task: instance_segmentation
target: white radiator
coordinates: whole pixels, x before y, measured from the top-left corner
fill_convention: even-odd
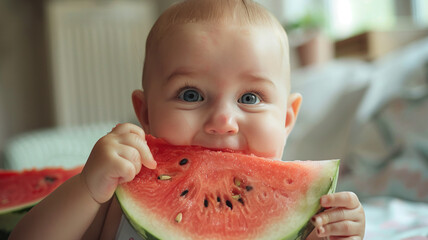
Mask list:
[[[137,88],[141,88],[142,67],[144,56],[145,39],[158,13],[156,2],[148,0],[137,1],[50,1],[47,6],[49,33],[49,41],[51,56],[53,94],[55,107],[55,118],[57,126],[69,126],[110,121],[120,122],[135,121],[131,98],[132,91]]]

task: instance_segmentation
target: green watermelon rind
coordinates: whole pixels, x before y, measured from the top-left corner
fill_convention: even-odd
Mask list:
[[[306,219],[302,225],[294,232],[283,238],[280,239],[283,240],[298,240],[302,239],[302,240],[306,239],[309,234],[311,233],[314,228],[313,224],[309,221],[310,218],[316,214],[325,210],[320,205],[316,205],[313,209],[309,211],[304,211],[308,214],[307,215],[300,218],[305,219]],[[321,196],[327,194],[334,193],[336,189],[339,172],[339,167],[340,161],[341,160],[338,159],[334,160],[326,160],[329,161],[334,162],[337,164],[333,167],[336,167],[335,172],[331,180],[330,185],[327,185],[324,190],[319,191],[319,195]]]
[[[30,208],[34,206],[38,203],[43,199],[43,197],[32,201],[30,201],[26,202],[19,205],[11,206],[13,207],[4,208],[0,210],[0,215],[17,212],[21,211],[25,211],[25,210]]]
[[[294,235],[288,237],[281,240],[295,240],[293,239],[299,240],[303,240],[307,238],[309,234],[313,231],[314,227],[312,223],[308,221],[300,227],[297,233],[298,234],[293,233]],[[330,184],[324,191],[320,191],[323,193],[322,195],[330,194],[335,192],[337,184],[339,173],[339,169],[340,161],[341,160],[338,159],[334,160],[330,160],[332,161],[336,161],[336,171]],[[310,211],[309,212],[309,219],[316,214],[321,212],[325,209],[320,206],[319,206]]]
[[[288,240],[305,239],[311,233],[314,228],[312,224],[309,220],[312,216],[324,210],[320,205],[316,205],[312,210],[308,211],[306,210],[307,215],[300,218],[305,219],[300,227],[298,227],[296,231],[280,239],[282,240]],[[120,186],[116,191],[117,198],[122,206],[122,210],[130,223],[143,239],[152,240],[156,240],[160,239],[160,238],[146,229],[141,226],[132,218],[132,214],[126,209],[128,208],[123,207],[125,199],[126,194]],[[328,161],[335,162],[335,172],[331,180],[330,185],[328,185],[322,190],[318,192],[320,196],[327,194],[334,193],[336,188],[339,172],[339,168],[340,160],[326,160]]]
[[[137,224],[132,218],[129,212],[124,208],[122,208],[123,212],[124,212],[126,217],[128,220],[128,221],[133,227],[136,231],[143,239],[148,240],[158,240],[161,239],[155,236],[155,235],[151,233],[147,230]],[[121,192],[119,188],[116,192],[117,199],[121,199]]]

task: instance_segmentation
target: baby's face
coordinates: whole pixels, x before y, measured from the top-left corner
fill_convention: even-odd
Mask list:
[[[144,130],[154,136],[163,138],[175,145],[198,145],[211,148],[228,148],[273,158],[281,158],[287,135],[285,124],[287,108],[287,70],[284,66],[285,57],[282,52],[278,38],[270,31],[260,27],[230,26],[208,23],[191,23],[175,27],[160,43],[150,64],[147,77],[150,82],[144,91],[147,123],[142,123]]]

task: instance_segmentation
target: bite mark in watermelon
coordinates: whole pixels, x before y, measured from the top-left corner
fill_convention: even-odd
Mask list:
[[[320,197],[335,190],[339,167],[339,160],[285,162],[236,153],[232,151],[217,151],[195,146],[172,146],[162,140],[147,136],[146,140],[157,163],[157,168],[153,170],[143,167],[133,181],[120,185],[115,192],[126,216],[137,231],[146,239],[303,239],[314,229],[309,220],[316,213],[321,210],[319,202]]]

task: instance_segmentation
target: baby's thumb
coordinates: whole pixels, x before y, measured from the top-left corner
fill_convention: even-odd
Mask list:
[[[147,144],[143,144],[143,150],[141,153],[141,163],[146,167],[150,169],[155,169],[157,165],[156,161],[155,161]]]

